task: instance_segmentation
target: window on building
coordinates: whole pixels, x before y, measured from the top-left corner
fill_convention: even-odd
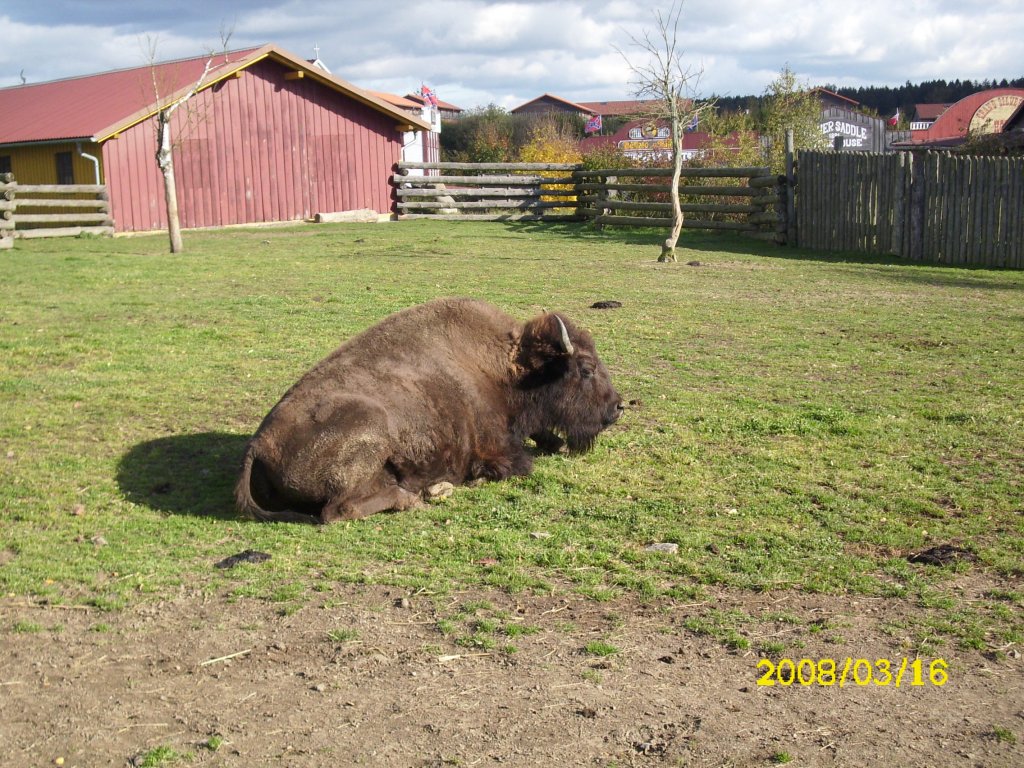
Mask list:
[[[0,155],[0,174],[12,172],[12,159],[10,155]]]
[[[57,184],[74,184],[72,156],[72,152],[61,152],[56,154]]]

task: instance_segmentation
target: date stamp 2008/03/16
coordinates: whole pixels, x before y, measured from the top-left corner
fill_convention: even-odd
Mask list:
[[[847,657],[839,660],[827,658],[815,660],[807,658],[797,660],[783,659],[776,661],[761,658],[756,665],[761,674],[757,681],[758,686],[792,685],[809,686],[837,686],[841,688],[847,685],[888,687],[913,686],[943,686],[949,681],[948,664],[943,658],[926,662],[921,659],[909,659],[905,657],[898,661],[883,658],[872,661],[868,659]]]

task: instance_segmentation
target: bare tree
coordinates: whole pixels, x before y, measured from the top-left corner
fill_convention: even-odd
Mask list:
[[[619,50],[633,74],[634,93],[638,98],[652,100],[653,108],[643,117],[668,120],[671,127],[671,145],[673,160],[673,173],[670,193],[672,208],[672,229],[669,237],[664,241],[659,262],[676,262],[675,249],[683,226],[684,216],[680,203],[679,186],[683,159],[682,150],[682,135],[685,129],[698,121],[700,113],[713,108],[713,101],[697,102],[697,91],[704,68],[694,69],[684,63],[679,41],[679,28],[683,5],[682,0],[672,3],[667,13],[658,10],[654,11],[657,28],[654,32],[645,31],[640,39],[631,35],[632,45],[645,53],[646,63],[636,63]]]
[[[164,192],[171,254],[184,251],[178,210],[173,151],[175,145],[172,128],[172,119],[175,112],[190,101],[204,85],[207,77],[214,64],[215,53],[210,51],[202,73],[196,81],[190,85],[184,93],[163,104],[162,85],[158,76],[157,59],[157,41],[150,37],[147,41],[148,47],[148,56],[152,78],[153,91],[158,108],[154,117],[156,134],[156,147],[155,158],[164,180]],[[221,29],[221,49],[225,51],[232,32]]]

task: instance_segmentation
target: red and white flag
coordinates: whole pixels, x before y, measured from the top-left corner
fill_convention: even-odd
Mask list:
[[[898,124],[900,117],[898,106],[893,116],[888,119],[888,125],[894,127]]]

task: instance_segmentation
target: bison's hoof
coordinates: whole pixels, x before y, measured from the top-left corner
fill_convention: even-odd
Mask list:
[[[439,500],[447,498],[451,496],[454,490],[453,484],[447,481],[443,481],[430,486],[425,491],[425,498],[429,500]]]

